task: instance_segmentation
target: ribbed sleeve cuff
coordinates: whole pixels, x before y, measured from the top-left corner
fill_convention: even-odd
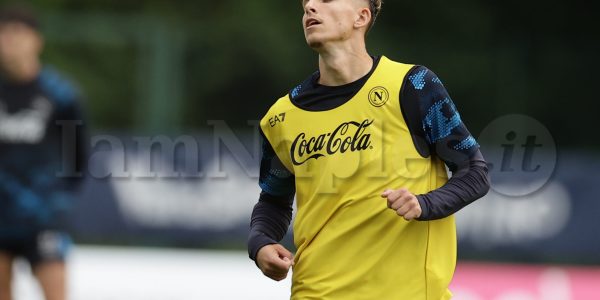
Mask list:
[[[263,247],[267,245],[273,244],[277,244],[277,242],[271,238],[265,235],[264,233],[256,231],[252,231],[249,236],[248,243],[248,253],[250,258],[254,261],[256,261],[256,257],[259,250]]]
[[[422,212],[419,218],[416,219],[419,221],[426,221],[430,220],[431,216],[430,215],[430,207],[429,209],[428,203],[424,195],[416,195],[416,197],[418,201],[421,208]]]

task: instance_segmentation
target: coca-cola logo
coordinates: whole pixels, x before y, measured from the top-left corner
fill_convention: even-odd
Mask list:
[[[365,150],[371,147],[370,134],[365,132],[367,128],[375,121],[366,119],[360,123],[354,121],[344,122],[331,132],[322,134],[318,136],[307,138],[305,133],[301,133],[296,137],[291,146],[290,153],[292,161],[294,165],[301,165],[311,159],[317,159],[326,155],[332,155],[338,153],[344,153],[348,151],[360,151]]]

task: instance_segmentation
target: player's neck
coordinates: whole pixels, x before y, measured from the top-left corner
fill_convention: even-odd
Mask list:
[[[32,60],[28,61],[18,62],[12,64],[11,66],[6,66],[0,70],[4,79],[12,83],[18,84],[22,84],[31,82],[35,80],[38,76],[41,71],[41,63],[37,60]]]
[[[359,47],[360,51],[350,47],[347,48],[328,49],[327,51],[319,51],[319,69],[320,73],[319,84],[330,86],[337,86],[347,84],[357,80],[369,73],[373,65],[373,60],[369,55],[364,47]]]

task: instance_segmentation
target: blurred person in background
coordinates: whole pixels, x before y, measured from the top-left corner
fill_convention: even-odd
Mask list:
[[[25,258],[30,264],[47,300],[64,300],[66,292],[66,276],[65,259],[72,242],[67,232],[67,214],[76,190],[83,176],[75,171],[83,168],[84,151],[81,125],[82,119],[79,107],[79,95],[71,84],[51,68],[41,66],[40,57],[44,44],[38,20],[30,9],[23,6],[11,5],[0,8],[0,300],[11,300],[11,284],[13,260],[18,257]]]
[[[275,280],[283,280],[293,265],[292,299],[346,300],[351,299],[448,299],[452,296],[448,289],[456,264],[456,228],[453,214],[487,193],[489,186],[488,169],[477,143],[462,121],[441,80],[427,67],[397,63],[383,56],[370,56],[366,49],[365,37],[381,9],[382,0],[302,0],[304,35],[309,46],[319,54],[319,69],[272,106],[260,123],[263,143],[259,183],[262,191],[252,214],[248,246],[249,254],[264,274]],[[295,195],[298,209],[293,226],[296,256],[279,243],[290,225]],[[444,164],[451,170],[453,176],[448,180]]]

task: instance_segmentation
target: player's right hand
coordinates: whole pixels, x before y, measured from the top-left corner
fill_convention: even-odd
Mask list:
[[[262,247],[257,254],[256,261],[258,266],[265,276],[277,281],[280,281],[286,278],[289,270],[294,264],[292,253],[279,244],[273,244]]]

